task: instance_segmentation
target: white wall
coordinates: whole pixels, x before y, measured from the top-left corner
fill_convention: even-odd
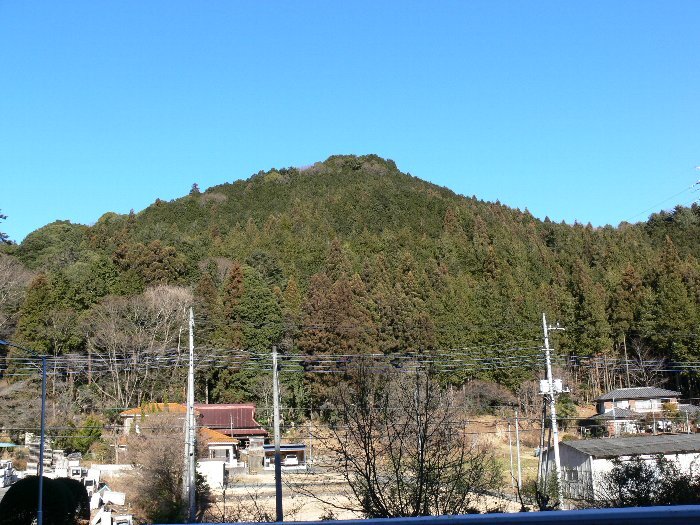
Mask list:
[[[197,462],[196,468],[197,472],[205,478],[210,488],[215,489],[223,487],[225,483],[225,470],[226,462],[222,460],[205,459]]]

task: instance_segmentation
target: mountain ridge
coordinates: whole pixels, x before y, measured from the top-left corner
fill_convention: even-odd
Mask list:
[[[417,346],[447,349],[534,337],[543,310],[570,328],[559,340],[563,353],[574,355],[619,354],[623,341],[636,341],[652,355],[686,361],[700,357],[700,346],[692,328],[700,323],[700,210],[697,206],[652,215],[646,223],[596,227],[539,220],[527,212],[464,196],[399,171],[394,161],[368,156],[334,156],[305,168],[284,168],[258,172],[248,179],[217,185],[201,192],[195,185],[189,194],[168,202],[158,200],[140,212],[123,215],[107,212],[92,226],[55,222],[30,234],[20,245],[5,248],[5,252],[44,277],[42,283],[28,285],[47,289],[39,302],[48,311],[72,311],[80,319],[113,296],[134,297],[157,285],[188,287],[213,325],[207,345],[255,344],[275,338],[227,328],[237,307],[223,308],[228,293],[241,294],[247,285],[270,310],[258,313],[296,325],[347,316],[373,328],[364,348],[375,347],[386,353]],[[347,344],[341,333],[318,340],[307,333],[286,333],[280,329],[275,337],[298,338],[301,350],[326,352],[328,341]],[[31,316],[26,306],[19,306],[17,332],[25,343],[47,347],[53,343],[21,320]],[[524,377],[521,372],[505,378],[496,371],[479,373],[515,387]],[[78,336],[70,347],[81,350],[88,341]],[[671,329],[684,335],[679,338],[667,335]],[[240,284],[229,282],[233,271]],[[489,329],[469,330],[485,324]]]

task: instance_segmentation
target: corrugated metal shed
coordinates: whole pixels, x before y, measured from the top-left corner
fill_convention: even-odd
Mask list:
[[[700,434],[664,434],[666,435],[635,437],[613,438],[607,438],[562,442],[561,447],[567,446],[595,458],[612,458],[621,456],[692,453],[700,453]]]
[[[678,397],[682,394],[680,392],[654,387],[636,387],[632,388],[627,388],[617,389],[606,393],[596,398],[596,401],[620,400],[629,399],[647,399],[669,397]]]

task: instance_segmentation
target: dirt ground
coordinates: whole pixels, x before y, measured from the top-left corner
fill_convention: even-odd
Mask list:
[[[349,519],[362,518],[359,514],[346,510],[341,507],[349,507],[351,502],[347,495],[347,487],[341,480],[326,474],[314,474],[291,472],[283,472],[283,508],[285,521],[314,521],[324,519]],[[275,514],[275,488],[274,475],[271,471],[255,475],[245,475],[237,477],[226,492],[227,506],[227,513],[231,511],[235,514],[242,505],[249,509],[257,507],[274,518]],[[221,507],[223,492],[219,490],[214,492],[217,498],[217,508]],[[307,495],[302,492],[311,492],[314,496]]]
[[[355,519],[362,518],[361,514],[340,508],[351,506],[353,502],[349,493],[349,488],[340,477],[327,474],[310,474],[291,472],[283,472],[283,508],[285,521],[315,521],[325,519]],[[275,498],[274,475],[268,472],[264,474],[240,476],[226,492],[227,506],[227,514],[231,513],[235,514],[241,503],[249,509],[258,506],[274,518],[275,512]],[[484,511],[488,509],[499,509],[504,512],[517,512],[520,506],[512,500],[495,496],[484,496],[477,507]],[[216,507],[221,512],[223,493],[216,490],[217,503]],[[312,496],[303,493],[312,493]]]

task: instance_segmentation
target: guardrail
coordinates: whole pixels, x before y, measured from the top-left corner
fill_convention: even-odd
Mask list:
[[[700,524],[700,505],[684,505],[677,506],[599,509],[521,513],[509,513],[428,517],[348,520],[292,522],[296,525],[473,525],[488,525],[525,524],[529,525],[546,524],[607,525],[685,525]]]

